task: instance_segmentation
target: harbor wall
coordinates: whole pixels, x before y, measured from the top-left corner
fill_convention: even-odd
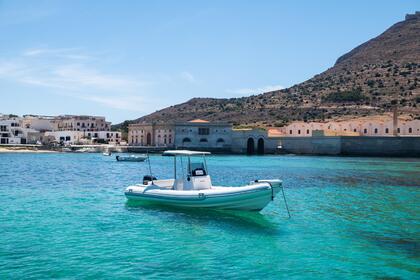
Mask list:
[[[284,137],[278,139],[278,143],[281,147],[279,150],[286,153],[301,154],[327,155],[339,155],[341,152],[341,137]]]
[[[277,138],[278,143],[281,148],[279,151],[285,153],[301,154],[324,155],[338,155],[361,156],[385,156],[408,157],[420,157],[420,137],[379,137],[341,136],[335,137],[287,137]]]
[[[412,157],[420,157],[420,137],[341,137],[341,154],[344,155],[373,156],[389,156]]]

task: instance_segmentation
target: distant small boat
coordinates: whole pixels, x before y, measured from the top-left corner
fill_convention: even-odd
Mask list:
[[[79,153],[92,153],[96,152],[96,149],[91,147],[87,147],[83,148],[80,149],[74,151],[76,152]]]
[[[102,153],[104,156],[111,156],[111,152],[110,151],[107,151]]]
[[[65,152],[72,152],[72,149],[68,148],[62,148],[62,150],[60,151]]]
[[[119,161],[139,162],[142,162],[146,160],[147,159],[147,155],[131,155],[129,156],[116,156],[116,160]]]

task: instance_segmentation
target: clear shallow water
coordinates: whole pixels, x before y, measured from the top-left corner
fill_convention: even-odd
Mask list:
[[[260,213],[242,213],[176,210],[146,206],[138,207],[128,206],[122,191],[127,185],[139,182],[148,169],[147,163],[116,162],[113,157],[107,157],[97,154],[0,154],[0,279],[20,278],[127,279],[152,278],[191,279],[195,278],[276,279],[284,278],[291,279],[313,278],[332,279],[369,279],[393,277],[404,279],[419,279],[420,272],[420,159],[400,159],[276,156],[253,157],[239,156],[212,156],[207,160],[214,184],[240,185],[256,178],[282,178],[292,217],[289,221],[281,196]],[[151,160],[154,175],[160,178],[172,173],[172,160],[166,157],[153,156]]]

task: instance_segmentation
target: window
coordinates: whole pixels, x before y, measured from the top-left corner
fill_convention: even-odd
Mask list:
[[[298,132],[299,136],[301,132],[299,129]]]
[[[409,128],[408,132],[411,133],[412,133],[412,128]]]
[[[376,134],[378,133],[378,129],[376,127],[374,130],[375,135]]]
[[[201,135],[207,135],[211,134],[209,132],[209,128],[199,128],[198,130],[198,134]]]
[[[191,142],[191,139],[187,137],[185,138],[184,138],[182,142],[184,143],[189,142]]]
[[[218,140],[217,138],[217,143],[224,143],[225,142],[223,138],[219,138]]]
[[[3,125],[0,126],[0,131],[7,131],[7,126]]]
[[[397,128],[397,133],[400,133],[400,128]]]
[[[356,132],[356,129],[352,130],[355,132]]]
[[[81,123],[77,122],[77,126],[80,126],[80,124]]]
[[[389,129],[387,127],[385,130],[386,135],[387,134],[389,133]]]
[[[365,127],[364,132],[365,135],[367,133],[367,129]]]
[[[307,129],[306,133],[309,134],[309,129]]]
[[[70,141],[71,139],[71,137],[70,136],[66,136],[66,141]]]
[[[289,134],[292,134],[292,130],[291,131],[290,129]]]

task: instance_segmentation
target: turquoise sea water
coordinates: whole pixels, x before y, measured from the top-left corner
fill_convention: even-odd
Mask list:
[[[280,196],[260,213],[238,213],[203,210],[188,211],[148,206],[127,206],[123,191],[127,185],[139,182],[148,169],[147,163],[116,162],[114,158],[95,154],[0,154],[0,279],[38,279],[55,278],[78,279],[157,279],[161,278],[178,279],[360,279],[420,279],[420,159],[397,159],[287,156],[212,156],[207,160],[214,184],[240,185],[256,178],[282,178],[292,217],[288,220],[283,201]],[[151,159],[154,176],[162,178],[172,175],[172,159],[155,155]]]

